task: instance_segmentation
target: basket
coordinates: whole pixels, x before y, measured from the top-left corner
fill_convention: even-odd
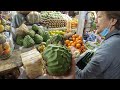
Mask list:
[[[49,28],[57,28],[66,27],[67,23],[67,21],[63,19],[64,20],[60,19],[44,19],[43,21],[42,19],[40,23]]]

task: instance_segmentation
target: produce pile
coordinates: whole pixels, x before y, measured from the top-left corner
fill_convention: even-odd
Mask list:
[[[78,27],[78,19],[74,18],[71,20],[71,28],[73,29]]]
[[[67,23],[66,20],[61,19],[63,20],[59,19],[46,19],[40,22],[44,23],[42,24],[49,28],[55,28],[66,27]]]
[[[58,11],[44,11],[40,12],[40,14],[41,22],[45,24],[43,25],[45,25],[49,28],[54,28],[65,27],[66,25],[66,21],[63,17],[62,13]]]
[[[49,33],[51,36],[58,35],[56,34],[60,35],[64,35],[66,33],[65,30],[50,30]]]
[[[71,68],[72,55],[69,49],[65,46],[64,45],[64,34],[67,32],[64,30],[53,30],[49,31],[45,28],[41,26],[36,25],[38,24],[34,24],[33,23],[32,28],[28,28],[25,24],[22,24],[18,29],[17,27],[16,34],[16,43],[21,46],[25,46],[23,47],[28,48],[35,45],[36,43],[37,45],[37,49],[40,53],[42,55],[43,59],[46,63],[46,70],[49,75],[63,75],[68,73]]]
[[[21,15],[21,12],[17,13],[14,17],[12,21],[13,22],[13,26],[16,28],[17,28],[22,24],[25,22],[27,25],[31,24],[29,25],[35,24],[39,24],[39,23],[46,26],[47,27],[52,28],[65,27],[66,25],[66,21],[63,17],[62,13],[61,12],[53,11],[43,11],[39,12],[35,11],[30,11],[32,12],[27,13],[29,12],[24,12],[29,14],[25,15],[22,13]]]
[[[67,40],[65,40],[65,45],[69,48],[72,46],[76,48],[80,53],[82,53],[86,51],[86,48],[83,42],[83,41],[82,37],[77,34],[73,34],[75,35],[71,35],[73,36],[71,37]]]
[[[10,31],[11,27],[10,26],[10,22],[6,20],[1,16],[0,17],[0,33],[4,31]]]
[[[10,23],[9,21],[5,19],[1,14],[0,17],[0,59],[6,59],[10,57],[11,51],[10,44],[8,40],[7,42],[7,38],[5,34],[6,31],[10,31],[11,30]]]
[[[26,16],[26,17],[20,13],[25,13],[19,11],[19,14],[15,15],[15,16],[13,19],[15,27],[15,32],[16,38],[15,43],[19,46],[25,47],[21,49],[29,48],[34,46],[35,47],[34,49],[35,51],[32,50],[21,54],[23,56],[21,56],[24,67],[27,73],[28,77],[33,78],[34,78],[38,77],[38,73],[40,75],[42,75],[42,70],[45,69],[47,74],[55,76],[59,76],[67,74],[70,71],[72,62],[72,54],[70,50],[71,45],[72,46],[76,48],[76,51],[73,53],[77,56],[86,51],[86,47],[85,47],[83,42],[82,37],[76,34],[74,34],[72,33],[74,32],[67,29],[63,30],[57,29],[49,30],[49,28],[53,28],[66,27],[66,21],[63,16],[61,12],[53,11],[43,11],[39,12],[35,11],[31,11],[25,12]],[[6,43],[8,42],[5,43],[4,38],[3,36],[0,36],[0,43],[3,42],[4,42],[4,44],[0,44],[0,54],[2,54],[1,52],[7,53],[9,49],[10,46]],[[77,19],[73,19],[71,22],[71,24],[72,28],[76,28],[78,23]],[[30,27],[26,25],[25,19],[30,25]],[[46,26],[41,26],[42,24],[43,22]],[[45,62],[43,65],[42,61]],[[33,75],[34,77],[30,76]],[[47,25],[48,28],[46,28]]]
[[[17,29],[16,36],[16,44],[20,45],[21,46],[25,46],[23,47],[28,48],[35,45],[36,44],[40,44],[42,42],[46,42],[50,37],[48,32],[44,30],[46,29],[45,28],[41,26],[40,27],[37,25],[36,24],[32,25],[32,28],[28,29],[28,27],[24,24],[23,24]]]
[[[62,13],[58,11],[41,11],[40,14],[41,19],[44,19],[42,20],[47,19],[63,19]]]

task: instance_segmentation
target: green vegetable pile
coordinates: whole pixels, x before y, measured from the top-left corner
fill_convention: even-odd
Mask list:
[[[33,24],[31,30],[30,28],[29,32],[24,35],[20,34],[22,35],[17,35],[16,40],[16,44],[21,46],[25,46],[23,47],[28,48],[36,44],[39,44],[43,42],[43,41],[46,42],[50,37],[48,32],[44,30],[46,30],[47,29],[41,26],[40,27],[36,24]]]

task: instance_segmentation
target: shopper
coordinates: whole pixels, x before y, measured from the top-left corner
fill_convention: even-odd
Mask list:
[[[98,11],[97,14],[96,22],[97,28],[97,33],[101,35],[102,37],[106,37],[105,38],[101,45],[96,51],[91,60],[82,71],[81,69],[78,69],[77,65],[76,68],[76,78],[79,79],[120,79],[120,11]]]

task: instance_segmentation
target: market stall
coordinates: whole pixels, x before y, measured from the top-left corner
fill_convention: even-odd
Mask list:
[[[0,73],[2,79],[7,78],[5,79],[13,78],[12,75],[15,78],[20,78],[24,75],[21,76],[22,69],[25,73],[26,73],[24,78],[32,78],[30,79],[36,78],[40,76],[44,76],[46,73],[52,76],[60,76],[64,75],[70,71],[71,67],[72,54],[71,54],[70,50],[66,47],[65,42],[65,38],[67,38],[67,39],[75,33],[75,29],[77,28],[77,24],[76,20],[72,20],[72,25],[70,21],[73,19],[68,16],[68,15],[60,13],[61,12],[51,11],[40,11],[42,12],[34,11],[18,11],[10,14],[9,12],[9,16],[11,15],[11,18],[9,17],[9,20],[6,13],[2,12],[0,20],[1,21],[0,32],[0,66],[1,64]],[[70,28],[74,28],[73,32]],[[15,72],[17,72],[17,75],[14,75]],[[71,35],[67,35],[68,32]],[[65,52],[63,55],[61,53]],[[70,23],[67,22],[69,21]],[[8,77],[5,76],[7,75]]]
[[[81,60],[86,60],[86,58],[90,58],[93,54],[94,53],[90,52],[86,55],[86,54],[84,54],[89,48],[86,47],[87,45],[82,35],[84,27],[85,18],[82,18],[86,15],[85,12],[79,12],[79,17],[81,18],[75,18],[77,17],[72,18],[67,14],[62,14],[61,12],[57,11],[40,11],[42,12],[36,11],[18,11],[14,13],[16,14],[11,13],[11,20],[7,19],[4,21],[9,21],[10,24],[4,24],[3,21],[3,13],[0,19],[1,20],[0,33],[0,67],[0,73],[2,78],[6,78],[3,76],[10,73],[10,77],[5,77],[8,78],[13,78],[11,72],[13,73],[17,71],[18,73],[16,77],[15,75],[15,78],[22,79],[33,79],[37,78],[41,79],[46,78],[48,79],[57,76],[59,77],[64,76],[71,72],[72,58],[74,56],[77,63],[80,59],[80,55],[82,56],[86,56]],[[72,46],[74,48],[73,56],[70,50]],[[49,77],[44,76],[47,74]],[[86,61],[85,63],[89,62],[90,61]],[[4,28],[7,27],[7,29]]]

